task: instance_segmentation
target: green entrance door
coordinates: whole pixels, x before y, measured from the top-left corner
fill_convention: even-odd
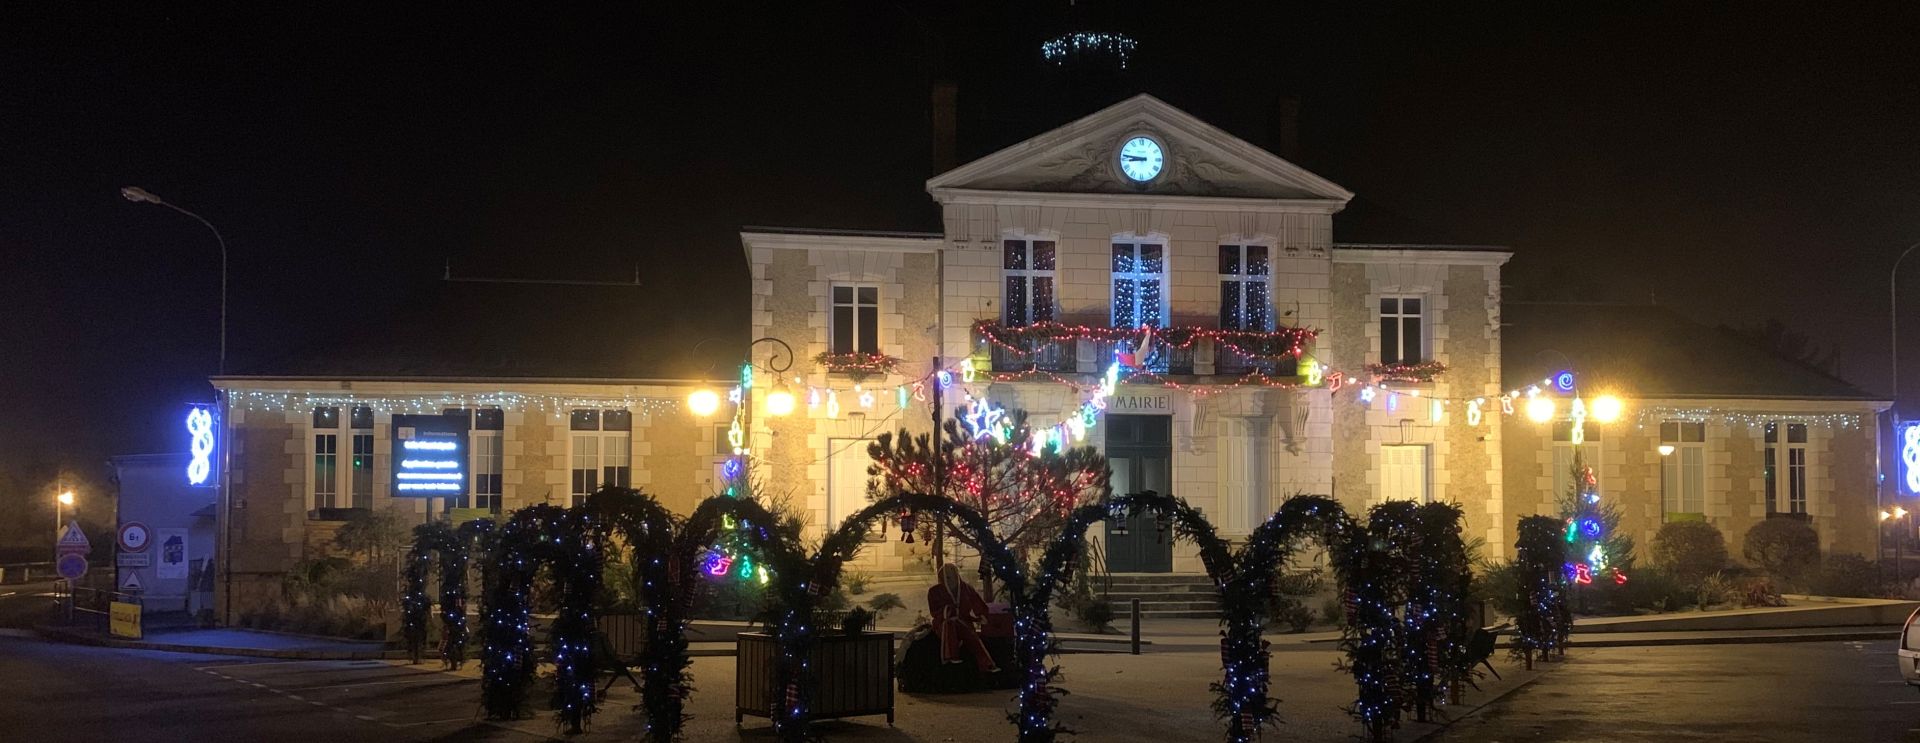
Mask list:
[[[1171,492],[1171,417],[1155,415],[1108,415],[1105,422],[1106,434],[1105,452],[1112,472],[1111,485],[1116,495],[1152,490],[1161,493]],[[1143,514],[1129,521],[1125,534],[1120,534],[1113,521],[1106,522],[1105,543],[1108,571],[1115,573],[1168,573],[1172,567],[1172,533],[1158,533],[1153,514]]]

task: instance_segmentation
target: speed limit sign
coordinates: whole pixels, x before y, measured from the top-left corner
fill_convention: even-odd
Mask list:
[[[150,536],[148,529],[144,524],[137,522],[128,522],[121,526],[118,535],[118,544],[122,552],[138,553],[143,551],[147,548]]]

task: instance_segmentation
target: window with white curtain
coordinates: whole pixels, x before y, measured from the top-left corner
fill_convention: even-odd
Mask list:
[[[1663,506],[1665,512],[1671,514],[1704,514],[1705,450],[1705,426],[1704,422],[1668,421],[1661,424],[1661,444],[1674,446],[1673,453],[1663,457],[1662,470]]]
[[[1113,292],[1112,327],[1135,328],[1145,325],[1161,327],[1167,323],[1165,255],[1163,244],[1140,242],[1113,242],[1112,247],[1112,282]]]
[[[1003,307],[1003,322],[1006,326],[1015,327],[1054,320],[1056,243],[1049,240],[1008,239],[1003,241],[1003,274],[1004,284]]]
[[[1219,245],[1218,275],[1221,289],[1219,327],[1226,329],[1265,331],[1273,331],[1273,314],[1271,309],[1270,292],[1271,269],[1268,245]]]
[[[1763,454],[1768,513],[1807,514],[1807,452],[1808,432],[1806,424],[1770,422],[1765,425]]]

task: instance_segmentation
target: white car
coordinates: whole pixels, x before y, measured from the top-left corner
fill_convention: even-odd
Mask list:
[[[1907,683],[1913,686],[1920,686],[1920,610],[1916,610],[1906,621],[1902,630],[1900,643],[1897,652],[1900,669]]]

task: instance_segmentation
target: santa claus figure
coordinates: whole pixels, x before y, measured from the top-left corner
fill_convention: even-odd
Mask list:
[[[971,654],[979,670],[995,674],[999,669],[979,636],[978,627],[988,614],[988,608],[979,593],[964,581],[956,564],[948,563],[940,568],[938,581],[928,592],[928,603],[934,630],[940,641],[941,660],[946,663],[962,663],[962,650]]]

